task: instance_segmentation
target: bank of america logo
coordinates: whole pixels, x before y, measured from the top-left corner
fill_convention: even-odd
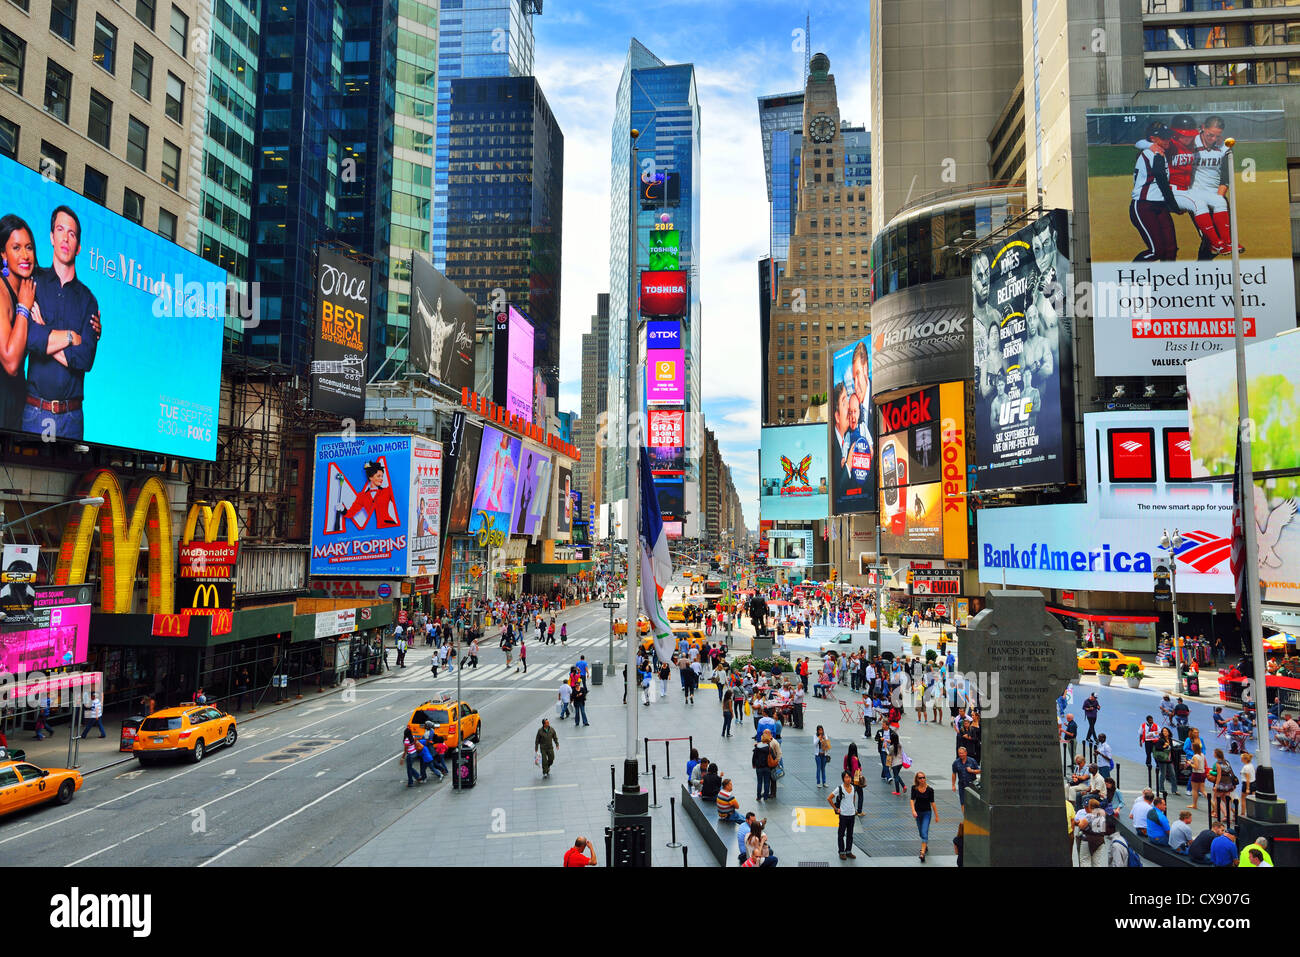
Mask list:
[[[1199,531],[1182,532],[1183,543],[1175,552],[1177,559],[1198,572],[1204,574],[1213,572],[1217,566],[1229,558],[1231,551],[1231,539],[1218,536],[1208,532]]]
[[[1181,452],[1190,454],[1191,447],[1190,440],[1184,439],[1176,443],[1177,449]]]
[[[1142,444],[1134,440],[1131,440],[1121,443],[1120,448],[1129,453],[1133,453],[1142,448]]]

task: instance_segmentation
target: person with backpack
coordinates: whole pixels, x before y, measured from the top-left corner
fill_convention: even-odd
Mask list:
[[[852,775],[846,769],[841,776],[841,784],[834,789],[828,797],[828,803],[835,811],[838,817],[837,838],[838,851],[840,860],[857,858],[852,851],[857,802],[856,797],[858,790],[854,785]]]
[[[765,732],[762,737],[754,746],[751,758],[751,766],[756,771],[757,789],[757,795],[756,800],[761,801],[770,796],[772,788],[770,758],[771,752],[770,746],[772,739],[769,732]]]
[[[1099,801],[1093,797],[1087,801],[1083,824],[1077,828],[1078,834],[1079,867],[1107,867],[1107,851],[1105,846],[1106,826],[1106,817]]]
[[[863,806],[865,791],[865,778],[863,774],[856,743],[850,741],[842,767],[842,771],[848,773],[855,790],[854,796],[855,800],[856,816],[863,816]]]
[[[1116,835],[1111,843],[1109,857],[1109,867],[1143,867],[1142,860],[1139,854],[1131,850],[1125,838],[1121,835]]]
[[[1228,823],[1231,810],[1231,799],[1239,783],[1236,775],[1221,749],[1214,749],[1215,767],[1208,775],[1214,782],[1213,792],[1214,802],[1213,818]]]

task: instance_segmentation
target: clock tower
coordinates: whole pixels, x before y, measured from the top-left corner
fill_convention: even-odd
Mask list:
[[[842,181],[842,145],[840,141],[840,115],[834,76],[829,73],[829,58],[822,52],[811,57],[809,77],[805,87],[803,121],[804,144],[802,150],[804,156],[802,181],[807,184]],[[835,160],[838,155],[841,168],[837,170]],[[814,162],[807,162],[810,153]],[[830,167],[829,174],[824,167]]]

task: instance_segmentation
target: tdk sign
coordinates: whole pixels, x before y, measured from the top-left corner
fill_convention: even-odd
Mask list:
[[[680,323],[673,321],[652,321],[646,323],[646,334],[647,348],[656,349],[682,349]]]

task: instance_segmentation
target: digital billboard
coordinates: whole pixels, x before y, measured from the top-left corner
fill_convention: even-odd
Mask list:
[[[1108,376],[1181,376],[1188,360],[1233,349],[1232,245],[1241,246],[1242,306],[1247,338],[1261,341],[1295,325],[1295,299],[1288,178],[1288,151],[1284,111],[1243,106],[1188,112],[1126,107],[1121,111],[1089,110],[1087,115],[1089,225],[1093,276],[1092,305],[1097,375]],[[1227,202],[1226,138],[1235,138],[1237,236],[1232,236]]]
[[[438,575],[441,543],[441,506],[445,464],[442,444],[423,437],[412,436],[412,490],[409,526],[411,530],[410,563],[412,575]]]
[[[30,624],[33,619],[33,605],[39,560],[39,545],[7,543],[3,547],[3,570],[0,574],[0,627],[11,624]]]
[[[88,660],[88,645],[91,617],[93,587],[85,584],[35,589],[32,621],[0,630],[0,674],[17,674],[21,672],[47,671],[82,663]]]
[[[685,385],[684,381],[685,351],[681,349],[670,350],[646,349],[646,367],[645,400],[647,404],[683,404],[685,400]]]
[[[808,567],[813,553],[813,533],[811,529],[773,529],[768,532],[769,552],[768,565],[774,567]]]
[[[685,463],[684,452],[685,424],[685,411],[681,409],[650,409],[647,414],[647,449],[652,471],[656,475],[684,475]]]
[[[680,174],[675,172],[659,172],[655,173],[643,173],[641,177],[641,209],[646,210],[668,206],[677,206],[680,202]]]
[[[873,303],[871,308],[872,386],[877,395],[921,385],[964,379],[971,375],[971,326],[969,308],[969,284],[964,278],[932,281],[900,290]]]
[[[838,515],[873,511],[876,507],[875,444],[874,408],[871,396],[871,336],[867,335],[831,354],[830,435],[831,487],[831,512]]]
[[[0,158],[6,200],[0,214],[13,229],[4,239],[11,302],[35,291],[31,322],[19,312],[15,329],[27,339],[13,374],[0,370],[0,428],[71,441],[95,443],[194,459],[215,459],[223,331],[227,309],[226,274],[219,267],[10,159]]]
[[[879,405],[879,501],[882,551],[889,554],[954,559],[967,558],[966,443],[964,383],[954,382],[919,390]]]
[[[555,502],[551,524],[555,540],[568,541],[571,533],[574,510],[572,479],[572,463],[567,459],[557,459],[554,469],[555,481]]]
[[[655,479],[654,485],[662,518],[666,521],[685,522],[685,484],[682,478],[669,478]]]
[[[550,454],[525,442],[521,448],[517,499],[515,503],[513,533],[533,538],[539,531],[546,513],[550,495],[550,482],[552,471],[552,460]]]
[[[678,320],[648,320],[646,324],[646,346],[650,349],[682,349],[681,324]]]
[[[687,281],[687,274],[685,270],[652,271],[643,270],[641,274],[640,297],[640,311],[643,316],[680,318],[685,316],[688,308]]]
[[[459,433],[459,442],[457,448],[455,421],[453,427],[453,442],[447,447],[456,451],[448,465],[455,470],[447,510],[448,514],[444,534],[467,532],[471,508],[475,495],[475,485],[483,435],[483,427],[473,422],[465,422]]]
[[[410,363],[414,369],[431,376],[457,390],[474,387],[474,357],[477,308],[473,300],[434,266],[427,256],[417,252],[413,254],[411,278]]]
[[[490,426],[484,426],[467,531],[472,535],[484,531],[500,531],[504,537],[510,534],[519,470],[521,439]]]
[[[789,426],[764,427],[761,432],[760,467],[760,513],[764,519],[796,521],[828,518],[829,493],[827,455],[828,445],[826,424],[802,424]]]
[[[681,235],[679,229],[650,229],[648,241],[648,268],[653,271],[677,270],[680,266],[680,243]]]
[[[371,288],[371,267],[330,249],[321,247],[317,255],[316,294],[316,322],[310,370],[311,408],[360,421],[364,416]]]
[[[519,416],[530,423],[534,421],[534,328],[527,316],[511,304],[505,312],[496,315],[493,359],[494,363],[493,400],[512,414]]]
[[[977,251],[972,258],[972,285],[975,388],[976,484],[983,489],[996,489],[1063,483],[1070,478],[1073,438],[1066,424],[1073,421],[1072,338],[1067,290],[1069,273],[1068,216],[1064,210],[1055,210],[995,245]]]

